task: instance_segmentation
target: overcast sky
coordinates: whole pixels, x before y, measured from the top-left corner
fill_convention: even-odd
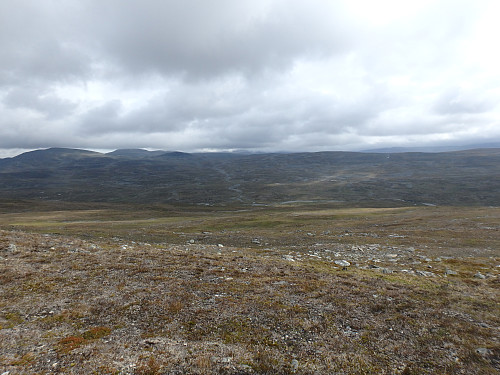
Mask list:
[[[360,150],[381,147],[500,142],[500,50],[498,46],[500,1],[472,0],[429,1],[381,0],[240,0],[1,0],[0,5],[0,158],[28,149],[58,147],[97,149],[138,148],[191,151],[242,149],[264,151]]]

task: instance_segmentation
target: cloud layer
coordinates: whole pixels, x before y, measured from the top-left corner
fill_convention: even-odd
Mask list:
[[[133,1],[68,0],[64,2],[20,0],[4,0],[0,5],[0,149],[26,149],[58,146],[103,149],[139,147],[189,151],[243,149],[266,151],[289,150],[350,150],[374,147],[474,143],[500,141],[500,56],[495,40],[500,31],[495,15],[500,11],[496,1],[423,1],[412,3],[389,0],[375,2],[358,0],[342,1],[313,0],[307,1],[264,0],[248,1],[155,0]]]

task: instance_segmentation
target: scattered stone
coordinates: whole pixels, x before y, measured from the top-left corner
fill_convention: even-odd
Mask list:
[[[297,359],[294,359],[291,361],[291,365],[290,365],[292,373],[294,373],[298,371],[298,369],[299,363]]]
[[[453,270],[449,269],[446,269],[445,274],[446,275],[457,275],[457,272]]]
[[[189,242],[190,244],[194,244],[195,242],[195,240],[194,239],[190,239]]]
[[[220,248],[223,248],[225,246],[221,244],[216,245]]]
[[[346,267],[350,266],[351,264],[351,263],[345,260],[336,260],[334,263],[340,266],[345,268]]]
[[[393,271],[387,268],[381,268],[380,271],[381,269],[382,273],[387,274],[392,274],[393,272]]]
[[[484,356],[492,354],[492,351],[490,349],[484,348],[477,348],[476,351],[476,353],[481,355]]]
[[[258,239],[252,239],[251,243],[252,242],[254,244],[261,244],[260,240]]]
[[[150,346],[156,345],[162,342],[161,341],[161,340],[157,338],[148,338],[143,341],[144,344]]]
[[[8,248],[8,251],[11,252],[17,252],[17,246],[14,244],[10,244]]]
[[[481,279],[485,279],[486,277],[482,274],[479,272],[477,272],[474,276],[474,278]]]
[[[294,262],[296,260],[290,255],[285,255],[282,257],[286,260]]]
[[[282,280],[280,281],[276,281],[271,284],[275,285],[286,285],[289,283],[286,281]]]
[[[415,273],[413,270],[403,269],[402,268],[401,272],[406,273],[412,275],[416,274]]]
[[[429,271],[422,271],[419,270],[415,271],[416,274],[420,276],[426,277],[430,277],[435,276],[435,274]]]

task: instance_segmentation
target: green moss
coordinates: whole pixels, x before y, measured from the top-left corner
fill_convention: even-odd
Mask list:
[[[7,322],[8,323],[4,326],[0,326],[0,328],[5,329],[13,328],[17,325],[22,324],[24,321],[20,313],[16,312],[7,312],[9,313],[5,313],[4,318]]]
[[[85,331],[82,335],[83,338],[89,340],[94,340],[102,338],[109,335],[111,333],[111,329],[107,327],[94,327],[89,330]]]

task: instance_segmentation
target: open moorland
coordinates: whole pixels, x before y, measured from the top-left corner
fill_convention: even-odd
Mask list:
[[[293,202],[263,206],[184,206],[6,200],[0,203],[0,374],[448,374],[499,374],[500,366],[500,208],[491,206],[455,206],[347,207],[334,202],[319,204]]]
[[[55,148],[29,152],[10,158],[0,159],[0,198],[13,200],[32,199],[51,201],[202,205],[212,206],[230,204],[245,205],[274,204],[295,202],[340,203],[347,207],[402,206],[427,204],[465,206],[500,206],[500,149],[485,149],[438,153],[395,153],[323,152],[312,153],[266,154],[204,153],[200,154],[138,150],[119,150],[106,154],[82,150]]]

